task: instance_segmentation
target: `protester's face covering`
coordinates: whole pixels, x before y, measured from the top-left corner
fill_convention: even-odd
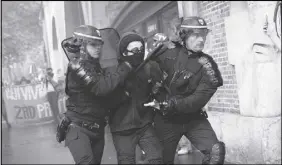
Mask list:
[[[123,58],[126,62],[127,61],[135,67],[141,64],[144,58],[144,46],[141,41],[133,41],[129,43],[126,49],[123,53],[122,56],[123,54]]]

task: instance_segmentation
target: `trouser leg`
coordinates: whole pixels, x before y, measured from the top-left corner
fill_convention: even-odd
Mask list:
[[[101,164],[101,162],[103,154],[105,142],[104,138],[101,138],[97,139],[91,139],[91,146],[93,154],[95,164]]]
[[[75,162],[75,164],[100,164],[101,162],[101,158],[103,153],[104,139],[95,139],[90,139],[89,136],[82,132],[81,132],[79,128],[74,127],[70,127],[68,133],[67,133],[65,142],[71,153]]]
[[[224,144],[223,144],[219,142],[215,133],[209,122],[205,117],[204,119],[202,119],[194,120],[185,125],[186,134],[185,132],[185,134],[194,146],[204,154],[204,157],[202,163],[205,164],[215,163],[216,164],[223,164],[224,160],[225,153],[225,149]]]
[[[174,163],[174,159],[177,146],[179,141],[182,136],[182,132],[181,134],[182,129],[182,125],[178,124],[171,124],[171,123],[164,120],[163,117],[158,114],[157,114],[155,118],[155,129],[158,137],[160,141],[163,148],[163,163],[168,164],[172,164]]]
[[[160,141],[157,136],[155,131],[152,125],[145,126],[147,127],[142,128],[141,132],[140,136],[139,143],[140,148],[144,151],[146,156],[146,160],[151,164],[161,164],[163,163],[162,156],[162,147]]]
[[[114,146],[115,146],[117,154],[118,164],[135,164],[135,151],[137,144],[138,141],[137,137],[136,132],[133,132],[129,134],[122,134],[125,133],[122,131],[123,133],[119,132],[120,133],[113,132],[112,134]]]

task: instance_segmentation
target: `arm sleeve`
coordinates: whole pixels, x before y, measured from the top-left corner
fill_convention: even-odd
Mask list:
[[[205,106],[211,98],[216,91],[217,89],[217,87],[211,85],[203,80],[201,80],[198,86],[194,92],[190,95],[186,97],[176,99],[176,110],[184,113],[193,113],[199,110]]]
[[[87,70],[84,65],[81,65],[81,64],[77,62],[73,62],[70,66],[72,70],[74,70],[76,74],[82,81],[84,85],[88,87],[90,92],[98,96],[103,96],[114,90],[118,85],[123,83],[125,79],[131,70],[131,68],[130,64],[124,62],[119,65],[116,70],[110,71],[105,74],[99,74],[101,73],[87,71]]]
[[[201,62],[203,66],[200,73],[201,74],[201,78],[199,83],[197,87],[194,92],[190,95],[182,98],[176,99],[176,109],[181,112],[188,113],[192,113],[202,109],[208,102],[217,90],[217,88],[223,85],[223,80],[220,72],[216,63],[210,58],[202,58],[204,59],[200,59],[200,64]]]
[[[130,69],[127,64],[123,63],[121,63],[117,69],[117,70],[113,72],[109,72],[105,75],[98,75],[96,79],[96,82],[94,82],[90,84],[91,92],[98,96],[101,96],[106,95],[114,90],[119,84],[123,84],[125,79],[129,73],[130,71]]]
[[[148,76],[152,79],[153,83],[158,82],[162,82],[163,80],[163,73],[161,69],[160,68],[158,63],[154,61],[149,61],[147,65],[146,64],[144,68],[147,75],[150,75]]]

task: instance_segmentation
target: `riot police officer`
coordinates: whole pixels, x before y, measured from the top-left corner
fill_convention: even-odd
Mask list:
[[[67,110],[65,116],[58,128],[58,136],[64,135],[63,130],[67,128],[67,131],[65,136],[65,144],[69,149],[73,157],[76,164],[100,164],[103,153],[104,145],[104,128],[106,124],[105,117],[107,114],[107,110],[106,105],[109,101],[106,96],[115,89],[118,85],[123,83],[124,80],[132,68],[128,62],[124,62],[119,65],[115,71],[105,73],[99,63],[103,42],[98,29],[92,26],[83,25],[76,28],[73,34],[73,38],[67,46],[67,51],[76,54],[80,51],[80,58],[74,58],[69,62],[66,79],[66,93],[69,97],[66,101]],[[64,140],[64,137],[58,137],[60,141]]]
[[[179,30],[179,34],[182,41],[182,46],[177,46],[172,49],[168,49],[157,57],[155,60],[160,64],[160,67],[168,76],[164,84],[168,90],[158,90],[163,94],[158,101],[162,103],[159,111],[163,113],[158,113],[155,118],[155,128],[164,148],[163,153],[164,163],[169,164],[173,164],[174,161],[175,151],[180,138],[184,135],[189,139],[194,146],[204,154],[202,164],[223,164],[225,155],[225,147],[224,143],[219,141],[211,125],[207,119],[207,113],[202,109],[212,97],[219,87],[223,85],[222,77],[217,65],[212,57],[202,52],[207,35],[209,31],[205,20],[199,17],[190,17],[183,21]]]

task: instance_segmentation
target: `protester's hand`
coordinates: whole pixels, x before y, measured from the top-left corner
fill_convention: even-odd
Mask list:
[[[167,41],[169,42],[164,42],[164,45],[166,45],[168,49],[172,49],[175,48],[175,44],[171,41]]]
[[[131,63],[127,61],[125,61],[121,64],[123,64],[129,68],[130,70],[131,72],[133,68]]]
[[[155,94],[159,93],[160,90],[162,86],[162,84],[158,82],[156,82],[156,83],[152,88],[152,93]]]

